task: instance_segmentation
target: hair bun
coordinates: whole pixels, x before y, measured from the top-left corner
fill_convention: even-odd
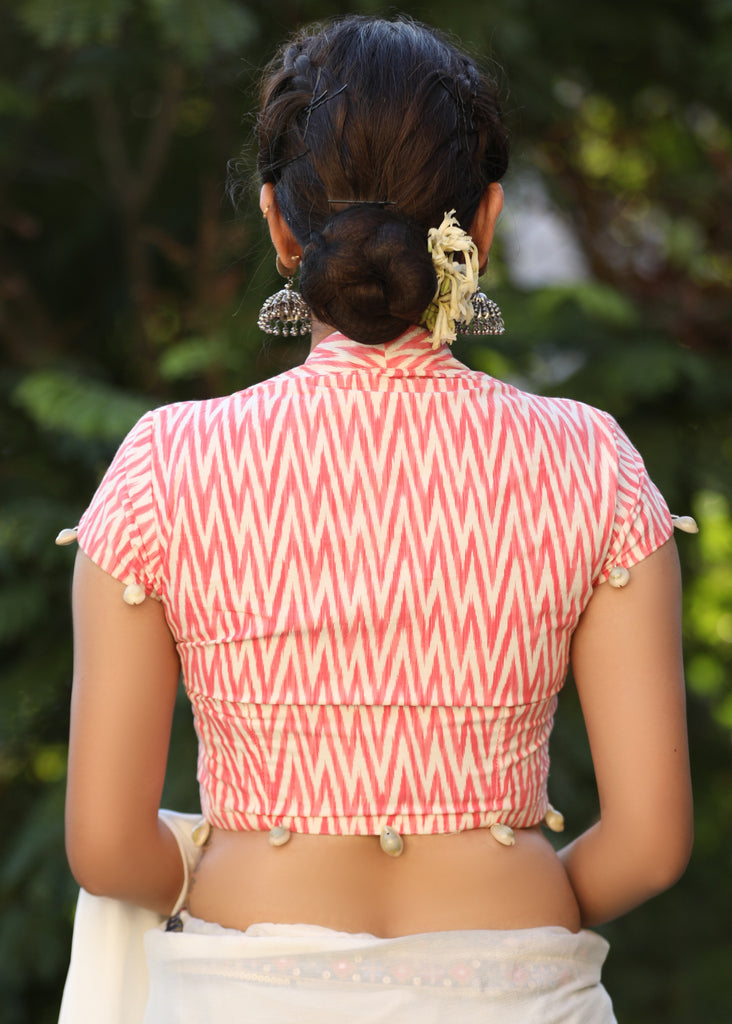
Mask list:
[[[394,340],[411,324],[418,323],[434,295],[437,282],[425,235],[421,228],[385,207],[364,205],[355,205],[330,216],[320,232],[313,233],[303,253],[301,268],[300,289],[315,317],[341,331],[353,340],[372,344]]]

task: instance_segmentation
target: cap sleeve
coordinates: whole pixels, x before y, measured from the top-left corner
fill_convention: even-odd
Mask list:
[[[159,590],[158,547],[155,508],[153,498],[153,436],[154,414],[150,412],[141,418],[123,441],[79,524],[78,537],[79,546],[95,564],[125,585],[137,583],[150,595]]]
[[[605,557],[595,583],[607,581],[612,570],[618,567],[628,569],[651,554],[665,543],[673,533],[673,523],[665,500],[649,476],[639,453],[613,418],[608,417],[614,435],[617,457],[617,484],[613,525]]]

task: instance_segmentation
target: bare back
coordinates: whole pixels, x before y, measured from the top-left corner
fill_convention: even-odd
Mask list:
[[[579,909],[561,861],[538,827],[517,831],[514,847],[501,846],[487,830],[473,830],[453,835],[405,836],[405,853],[397,859],[384,855],[376,838],[294,835],[284,847],[270,847],[266,833],[213,831],[196,870],[187,905],[192,915],[241,930],[256,922],[293,923],[306,922],[344,931],[368,933],[386,937],[433,931],[473,929],[513,929],[554,925],[577,931],[581,925]]]

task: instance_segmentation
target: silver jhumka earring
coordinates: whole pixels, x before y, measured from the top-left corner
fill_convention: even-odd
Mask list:
[[[292,275],[284,266],[278,256],[276,263],[278,273],[286,279],[285,287],[267,299],[260,310],[257,323],[260,329],[267,334],[285,336],[307,335],[311,330],[310,310],[300,294],[293,288]]]
[[[486,296],[482,291],[478,291],[471,297],[471,303],[473,307],[473,317],[469,323],[459,322],[456,326],[457,333],[465,335],[499,335],[505,333],[505,326],[500,309],[496,302]]]

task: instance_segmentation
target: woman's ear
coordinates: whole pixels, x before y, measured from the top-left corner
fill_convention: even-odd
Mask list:
[[[488,261],[489,251],[492,243],[497,220],[503,208],[504,197],[502,186],[497,182],[490,184],[484,193],[474,217],[469,232],[478,247],[478,257],[480,272],[484,271]]]
[[[269,228],[270,236],[280,262],[294,273],[302,254],[302,249],[295,239],[281,212],[277,201],[273,184],[268,182],[262,185],[260,193],[260,208]]]

